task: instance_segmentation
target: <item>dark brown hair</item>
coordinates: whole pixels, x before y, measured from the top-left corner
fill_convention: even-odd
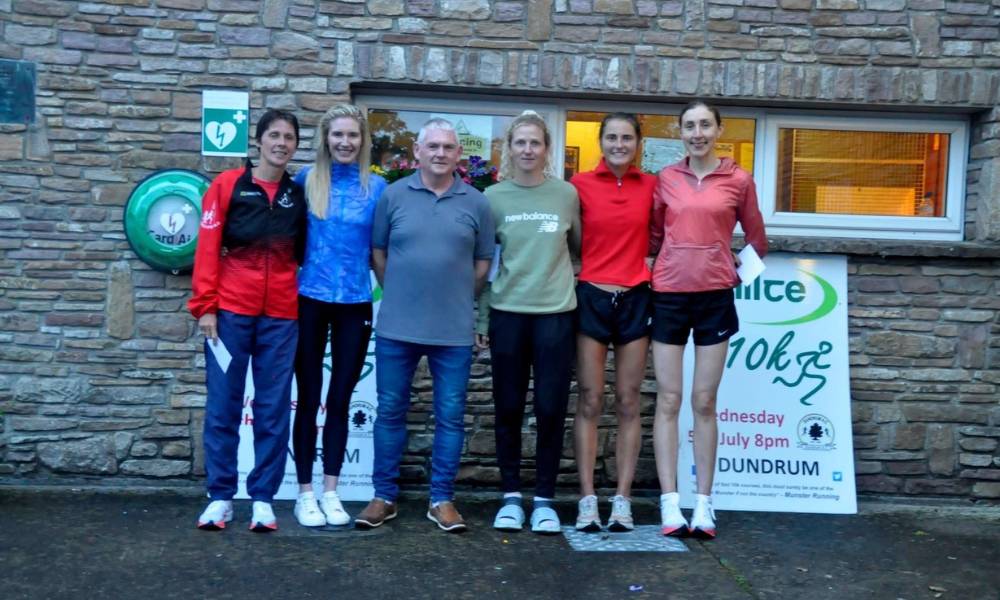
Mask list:
[[[599,140],[603,138],[603,134],[607,123],[613,120],[622,120],[630,123],[633,127],[637,138],[641,140],[642,138],[640,125],[638,119],[635,114],[620,112],[614,112],[606,115],[601,122],[599,130]]]
[[[261,117],[258,121],[256,127],[255,138],[259,144],[262,139],[264,134],[274,121],[285,121],[291,125],[295,131],[296,141],[298,142],[300,138],[300,130],[298,120],[291,112],[275,109],[268,109]]]
[[[703,107],[710,111],[714,115],[717,125],[722,126],[722,118],[718,109],[714,106],[702,100],[695,100],[688,103],[680,112],[678,118],[678,123],[682,125],[683,123],[683,117],[685,113],[692,109],[699,107]]]

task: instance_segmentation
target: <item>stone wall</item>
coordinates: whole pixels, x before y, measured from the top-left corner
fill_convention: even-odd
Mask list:
[[[959,2],[939,0],[353,0],[108,0],[102,1],[0,0],[0,58],[32,61],[39,72],[34,123],[0,125],[0,471],[9,482],[198,483],[203,470],[200,433],[205,393],[199,340],[185,306],[190,279],[152,272],[129,251],[122,230],[122,206],[135,184],[154,169],[180,166],[211,174],[233,163],[199,156],[200,91],[207,88],[249,91],[255,115],[268,106],[295,110],[306,126],[300,161],[310,160],[311,125],[331,103],[350,98],[353,85],[452,91],[679,101],[698,95],[738,105],[943,112],[973,115],[966,199],[966,242],[954,244],[916,244],[775,239],[777,249],[849,254],[852,381],[859,490],[872,492],[1000,498],[1000,406],[997,401],[1000,228],[1000,0]],[[468,439],[461,479],[474,485],[495,483],[488,363],[475,365],[468,415]],[[429,385],[424,377],[418,384],[406,477],[423,477],[430,445]],[[609,411],[601,432],[600,484],[613,480],[613,417]],[[645,440],[639,484],[655,487],[651,445]],[[654,388],[650,371],[642,413],[651,421]],[[575,482],[568,436],[562,484]],[[533,447],[529,423],[525,451]]]

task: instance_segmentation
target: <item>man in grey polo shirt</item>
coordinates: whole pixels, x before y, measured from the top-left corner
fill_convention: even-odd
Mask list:
[[[428,518],[445,531],[462,531],[467,527],[453,503],[453,492],[463,444],[466,391],[473,353],[474,322],[473,303],[484,282],[494,250],[495,230],[488,202],[480,192],[462,181],[454,172],[463,152],[452,124],[443,119],[431,119],[421,129],[413,149],[420,166],[415,173],[389,186],[380,198],[375,212],[372,241],[373,267],[384,291],[376,327],[376,377],[378,405],[374,429],[373,499],[355,520],[357,528],[374,528],[397,515],[399,465],[407,442],[406,420],[414,371],[421,357],[426,355],[432,376],[435,425]]]

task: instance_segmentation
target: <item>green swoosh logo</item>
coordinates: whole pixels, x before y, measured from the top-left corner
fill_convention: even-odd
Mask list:
[[[813,273],[800,269],[800,272],[812,277],[819,285],[823,292],[823,300],[819,306],[812,312],[798,318],[788,320],[772,322],[756,322],[752,324],[760,325],[781,326],[796,325],[820,319],[828,314],[836,307],[838,300],[838,295],[833,285]]]

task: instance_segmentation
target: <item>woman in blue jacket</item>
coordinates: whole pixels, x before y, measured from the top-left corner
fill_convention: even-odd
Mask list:
[[[350,520],[336,492],[348,434],[348,412],[351,396],[360,376],[372,331],[372,295],[369,272],[372,224],[376,203],[386,185],[385,179],[369,173],[371,145],[369,126],[363,113],[356,106],[341,104],[328,110],[321,119],[314,143],[316,150],[315,164],[297,174],[295,181],[304,187],[308,203],[308,220],[305,259],[299,278],[299,335],[295,367],[298,401],[293,430],[293,447],[300,492],[293,512],[302,526],[346,525]],[[332,363],[323,430],[323,454],[324,490],[318,499],[312,487],[313,464],[316,455],[317,421],[323,382],[323,360],[328,339],[331,346]]]

